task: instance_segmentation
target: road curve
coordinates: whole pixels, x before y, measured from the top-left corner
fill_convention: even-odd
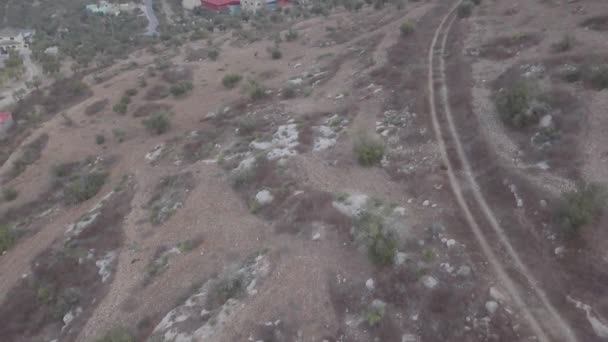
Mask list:
[[[445,66],[445,51],[448,34],[456,18],[455,12],[463,0],[459,0],[445,16],[436,30],[429,49],[428,64],[428,79],[429,105],[434,131],[438,141],[442,158],[446,166],[451,188],[470,228],[475,236],[486,258],[516,306],[520,310],[531,329],[540,341],[546,342],[553,341],[557,338],[565,341],[574,342],[578,341],[570,326],[561,316],[549,301],[544,291],[537,286],[537,282],[522,261],[510,242],[480,190],[479,185],[474,177],[470,163],[465,153],[451,113],[448,90],[446,83]],[[463,184],[466,188],[470,189],[476,204],[478,204],[501,245],[505,247],[508,255],[520,273],[524,275],[531,290],[539,300],[551,321],[551,331],[560,330],[559,336],[549,336],[540,321],[531,312],[525,301],[521,291],[508,274],[500,260],[493,250],[485,234],[481,228],[466,200],[461,181],[456,175],[449,155],[445,137],[437,113],[437,101],[442,108],[447,121],[447,131],[455,146],[456,155],[464,170],[467,184]],[[438,101],[436,95],[438,85],[440,97]],[[441,45],[437,44],[441,36]]]

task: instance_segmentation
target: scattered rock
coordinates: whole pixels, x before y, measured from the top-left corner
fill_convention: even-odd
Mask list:
[[[553,116],[550,114],[546,114],[540,119],[539,123],[539,127],[542,128],[549,128],[553,127]]]
[[[429,200],[425,200],[422,204],[424,207],[428,207],[430,205],[430,201]]]
[[[263,206],[269,204],[274,200],[274,196],[271,194],[269,190],[260,190],[255,196],[256,202],[261,205]]]
[[[435,288],[438,284],[438,282],[434,277],[430,276],[425,276],[422,278],[422,282],[424,286],[430,289],[431,289]]]
[[[560,257],[564,255],[565,253],[565,248],[564,246],[560,246],[556,248],[555,248],[554,252],[556,256]]]
[[[321,234],[318,232],[316,233],[312,236],[312,240],[315,241],[319,241],[321,238]]]
[[[153,150],[145,155],[145,159],[150,163],[153,163],[157,161],[161,156],[163,152],[165,145],[163,144],[159,144],[155,146]]]
[[[397,252],[395,256],[395,263],[396,265],[400,265],[404,264],[407,259],[407,254],[402,252]]]
[[[445,243],[448,248],[454,246],[456,243],[457,242],[453,239],[447,239]]]
[[[374,280],[370,278],[366,281],[365,285],[368,290],[373,291],[375,287],[374,282]]]
[[[468,277],[471,273],[471,269],[469,266],[463,265],[464,266],[460,266],[457,272],[457,275],[465,277]]]
[[[495,313],[498,308],[498,303],[494,301],[489,301],[485,303],[485,307],[489,314],[492,315]]]
[[[334,201],[332,204],[334,208],[335,208],[343,214],[350,217],[354,217],[359,215],[365,207],[368,201],[369,197],[363,194],[353,194],[348,196],[344,201]]]
[[[500,292],[497,288],[493,287],[490,287],[489,293],[491,298],[499,302],[505,302],[506,300],[506,296]]]
[[[288,85],[293,86],[299,86],[303,83],[303,79],[301,78],[296,78],[287,81]]]
[[[115,259],[116,259],[118,253],[110,251],[103,258],[96,261],[96,265],[98,269],[98,273],[101,277],[103,283],[104,282],[105,283],[111,275],[112,269],[112,264]]]

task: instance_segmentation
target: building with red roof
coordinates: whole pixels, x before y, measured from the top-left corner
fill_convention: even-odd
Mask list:
[[[240,5],[240,0],[201,0],[201,2],[202,6],[216,10],[219,10],[227,7],[233,5]]]

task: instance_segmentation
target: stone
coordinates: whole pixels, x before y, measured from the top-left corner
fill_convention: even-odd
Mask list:
[[[489,301],[485,303],[485,307],[489,314],[492,315],[495,313],[499,306],[497,302],[493,301]]]
[[[540,120],[539,125],[541,128],[549,128],[553,126],[553,118],[551,114],[546,114],[548,115],[544,115]]]
[[[407,254],[402,252],[397,252],[395,256],[395,263],[396,265],[400,265],[404,264],[407,259]]]
[[[461,266],[460,266],[457,272],[457,275],[465,277],[468,277],[471,273],[471,269],[469,266],[463,265]]]
[[[456,243],[457,242],[453,239],[447,239],[445,243],[448,248],[454,246]]]
[[[493,287],[490,287],[489,293],[491,298],[499,302],[505,302],[506,300],[506,296],[500,292],[497,288]]]
[[[274,199],[274,196],[271,194],[269,190],[260,190],[255,196],[255,198],[258,204],[263,205],[271,204]]]
[[[423,285],[428,288],[431,289],[435,288],[438,284],[438,282],[434,277],[430,276],[424,276],[422,280]]]
[[[365,285],[368,290],[373,291],[375,287],[374,282],[374,280],[370,278],[366,281]]]
[[[301,78],[296,78],[294,79],[288,80],[288,85],[293,86],[298,86],[302,84],[303,83],[303,79]]]
[[[428,200],[425,200],[425,202],[424,200],[422,204],[424,207],[428,207],[430,205],[430,201]]]
[[[560,247],[555,248],[554,252],[556,256],[563,256],[565,253],[565,247],[563,246],[558,246]]]
[[[316,233],[312,236],[312,240],[315,241],[319,241],[321,238],[321,234],[318,232]]]

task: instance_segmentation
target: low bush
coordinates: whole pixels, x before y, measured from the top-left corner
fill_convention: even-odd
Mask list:
[[[268,49],[268,51],[270,55],[273,60],[277,60],[282,58],[282,53],[277,44],[273,47]]]
[[[76,177],[70,180],[65,189],[65,199],[68,204],[77,204],[93,198],[99,191],[105,183],[108,174],[104,172],[90,172]]]
[[[190,82],[184,81],[186,82],[182,82],[172,85],[170,89],[171,94],[175,97],[180,97],[184,96],[193,89],[193,84]]]
[[[214,61],[218,59],[219,55],[219,50],[214,48],[210,49],[209,49],[207,54],[209,59],[213,60]]]
[[[138,89],[132,88],[125,91],[125,96],[131,97],[137,95],[138,91],[136,90]]]
[[[291,42],[297,40],[299,36],[298,32],[296,31],[292,28],[291,27],[285,35],[285,40],[289,42]]]
[[[382,159],[384,155],[385,147],[383,143],[377,139],[365,135],[361,135],[357,140],[354,145],[354,153],[360,165],[368,167],[373,166],[379,164]]]
[[[238,74],[228,74],[223,77],[222,83],[224,87],[228,89],[232,89],[242,80],[242,76]]]
[[[415,30],[414,24],[411,22],[407,21],[407,22],[402,23],[400,27],[400,31],[403,36],[407,36],[413,34]]]
[[[537,123],[539,120],[548,110],[547,106],[537,100],[536,89],[530,84],[526,82],[520,81],[514,83],[505,89],[503,89],[496,94],[494,100],[497,110],[503,122],[511,127],[521,129]]]
[[[474,3],[469,0],[465,0],[458,6],[457,13],[460,18],[463,18],[471,16],[473,11],[474,5]]]
[[[373,263],[381,265],[389,265],[393,263],[397,250],[397,241],[393,233],[387,230],[384,224],[384,220],[381,216],[367,212],[363,212],[355,222],[355,238],[367,248],[368,256]]]
[[[599,90],[608,89],[608,64],[604,64],[594,68],[590,72],[589,83],[594,89]]]
[[[476,5],[480,5],[482,1],[483,0],[470,0]]]
[[[246,86],[245,89],[251,100],[259,100],[265,97],[266,97],[266,90],[264,86],[253,80],[250,80]]]
[[[143,120],[143,125],[149,132],[153,134],[160,135],[168,131],[171,125],[170,121],[169,116],[166,112],[157,112],[153,114],[148,118]]]
[[[608,198],[606,190],[603,186],[596,184],[582,184],[577,187],[577,190],[564,193],[556,210],[555,214],[558,224],[565,233],[575,233],[581,228],[591,223],[602,214]]]
[[[128,108],[128,104],[124,103],[125,102],[121,102],[116,104],[113,106],[113,111],[119,114],[124,114],[126,113]]]
[[[105,136],[103,134],[99,134],[97,135],[96,136],[96,144],[101,145],[105,143]]]
[[[2,190],[2,195],[5,201],[7,201],[7,202],[15,200],[18,196],[18,191],[13,188],[6,188]]]
[[[569,35],[564,35],[561,40],[557,42],[552,45],[552,50],[557,53],[565,52],[570,50],[573,48],[575,41],[573,37]]]
[[[14,231],[8,227],[6,226],[0,226],[0,255],[4,252],[11,248],[15,243],[16,241],[16,235]]]
[[[120,328],[114,328],[109,331],[99,338],[94,341],[96,342],[135,342],[135,339],[127,329],[118,327]]]

